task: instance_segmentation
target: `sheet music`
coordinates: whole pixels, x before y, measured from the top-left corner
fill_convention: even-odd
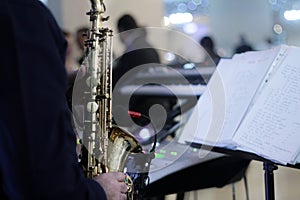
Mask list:
[[[222,147],[227,146],[234,148],[235,144],[232,143],[232,138],[256,91],[262,81],[274,59],[278,53],[280,48],[277,48],[262,52],[249,52],[245,54],[239,54],[230,59],[226,60],[222,59],[208,84],[208,88],[200,98],[189,120],[183,129],[180,141],[184,141],[208,144]]]
[[[213,119],[213,116],[216,117],[220,116],[212,113],[218,111],[223,108],[224,109],[223,105],[219,106],[219,109],[213,107],[221,104],[213,104],[213,99],[218,99],[211,96],[215,96],[219,94],[223,94],[221,100],[224,96],[224,93],[222,79],[220,74],[226,73],[226,71],[222,72],[221,71],[227,68],[225,67],[218,67],[215,71],[209,82],[206,89],[198,101],[196,106],[194,108],[192,113],[189,118],[187,122],[184,126],[179,138],[178,142],[181,143],[192,142],[196,141],[201,140],[201,144],[204,140],[208,143],[213,142],[217,140],[219,135],[212,134],[208,135],[209,130],[212,128],[216,129],[220,129],[220,125],[218,126],[210,126],[212,123],[212,121],[217,121],[222,120],[222,117],[218,119]],[[221,65],[225,65],[230,63],[230,60],[224,60],[224,59],[220,61]],[[213,132],[219,134],[218,130]],[[230,70],[229,68],[228,68],[228,75]],[[197,139],[194,138],[197,137]]]
[[[249,112],[244,119],[241,125],[232,140],[242,146],[238,149],[248,148],[254,151],[259,155],[266,157],[281,163],[289,163],[294,164],[299,151],[300,125],[300,92],[299,88],[300,82],[300,65],[299,61],[300,49],[298,48],[290,47],[284,56],[278,68],[266,82],[262,91],[255,101]]]
[[[234,57],[232,61],[235,65],[232,73],[232,77],[228,76],[229,80],[224,82],[225,86],[226,102],[226,110],[224,124],[221,134],[225,143],[232,143],[232,138],[242,119],[258,88],[268,71],[269,67],[272,63],[274,58],[279,53],[279,48],[278,48],[267,51],[263,52],[250,52],[243,54],[238,54]]]

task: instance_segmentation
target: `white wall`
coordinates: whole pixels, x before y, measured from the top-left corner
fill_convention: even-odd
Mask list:
[[[267,0],[209,0],[209,15],[203,26],[210,26],[205,31],[214,37],[217,48],[223,50],[225,56],[232,56],[234,46],[238,43],[239,35],[244,33],[248,41],[255,46],[261,46],[266,37],[274,37],[273,27],[274,23],[278,21],[275,17]],[[130,13],[137,19],[140,25],[154,27],[161,27],[164,14],[164,9],[163,0],[122,0],[111,0],[105,1],[107,8],[107,15],[111,16],[107,25],[115,31],[117,20],[123,13]],[[85,13],[90,9],[90,2],[87,0],[52,0],[47,3],[49,3],[57,19],[62,27],[72,32],[82,25],[89,25],[89,20]],[[300,27],[298,22],[283,25],[285,33],[287,37],[286,42],[291,45],[300,45],[300,40],[298,34]],[[122,51],[122,45],[116,41],[115,51],[118,53]],[[185,50],[185,44],[177,40],[176,42],[179,49],[181,45]],[[197,42],[204,32],[195,36]],[[173,43],[175,41],[168,41]]]
[[[129,13],[136,17],[140,24],[144,26],[160,26],[163,13],[163,6],[160,0],[128,0],[124,1],[114,0],[104,1],[105,5],[106,3],[107,10],[106,14],[111,17],[108,24],[111,28],[115,29],[117,20],[121,15],[125,13]],[[52,0],[52,2],[49,1],[50,9],[54,12],[54,16],[63,15],[57,19],[60,25],[67,29],[71,31],[75,31],[79,27],[83,25],[89,25],[89,19],[86,13],[90,8],[90,1],[86,0]],[[58,12],[54,9],[58,9],[60,6],[60,11]]]
[[[74,33],[76,29],[82,26],[90,25],[89,24],[89,18],[86,14],[89,10],[90,9],[90,5],[88,0],[59,0],[61,1],[63,18],[62,19],[62,26],[66,29]]]
[[[270,8],[268,1],[256,0],[210,0],[211,5],[210,10],[211,30],[212,34],[216,40],[216,43],[227,51],[229,55],[232,54],[236,44],[238,44],[240,34],[245,35],[247,40],[252,44],[256,45],[260,43],[264,42],[265,38],[273,36],[272,28],[273,24],[273,14]]]

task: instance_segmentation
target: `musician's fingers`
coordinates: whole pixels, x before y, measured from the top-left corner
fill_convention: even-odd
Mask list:
[[[120,190],[121,188],[121,193],[125,193],[124,194],[128,191],[128,186],[124,183],[122,183],[121,187]]]
[[[116,174],[115,175],[117,180],[121,182],[125,182],[125,178],[126,178],[125,174],[121,172],[116,172]]]
[[[126,200],[127,199],[127,195],[125,194],[121,194],[120,199],[121,200]]]

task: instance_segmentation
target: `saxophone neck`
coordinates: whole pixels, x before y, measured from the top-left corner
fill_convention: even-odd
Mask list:
[[[103,0],[90,0],[91,5],[91,9],[94,11],[105,12],[106,10],[105,4],[104,4]]]

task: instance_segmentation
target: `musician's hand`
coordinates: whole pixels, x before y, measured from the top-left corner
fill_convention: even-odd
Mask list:
[[[103,173],[93,179],[98,182],[101,185],[105,192],[107,197],[107,200],[125,200],[126,198],[127,186],[125,183],[125,174],[121,172],[111,172],[107,173]]]

